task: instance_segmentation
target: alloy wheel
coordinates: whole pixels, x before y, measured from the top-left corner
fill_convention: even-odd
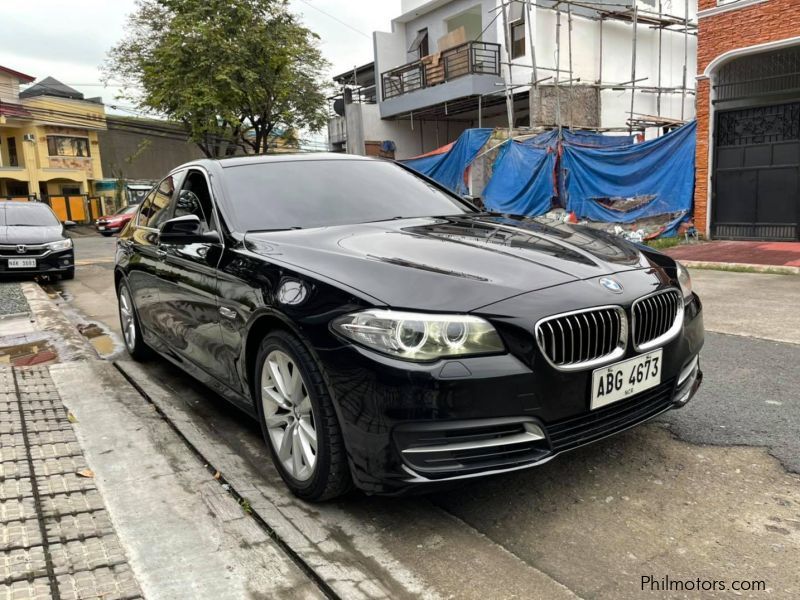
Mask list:
[[[262,369],[261,378],[262,404],[265,423],[270,440],[281,463],[288,474],[298,481],[307,481],[312,477],[317,459],[317,432],[313,408],[306,384],[297,365],[288,354],[279,350],[273,350],[267,356]]]
[[[126,344],[129,350],[134,350],[136,341],[136,331],[135,316],[133,310],[133,305],[127,288],[123,285],[120,290],[119,297],[119,309],[123,336]]]

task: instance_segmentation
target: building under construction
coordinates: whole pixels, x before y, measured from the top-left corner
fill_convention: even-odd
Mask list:
[[[334,100],[337,116],[330,123],[331,148],[357,154],[373,153],[405,158],[427,152],[453,141],[465,129],[477,127],[548,129],[555,127],[638,134],[651,138],[694,117],[696,60],[696,0],[402,0],[402,14],[392,21],[391,31],[374,33],[374,62],[335,77],[341,93]]]

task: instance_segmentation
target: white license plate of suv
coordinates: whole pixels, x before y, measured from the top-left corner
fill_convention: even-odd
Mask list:
[[[662,358],[663,349],[659,349],[643,355],[594,370],[592,380],[591,409],[596,409],[630,397],[660,384],[661,380]]]
[[[9,259],[8,264],[8,268],[36,268],[37,264],[36,259],[21,258],[19,259]]]

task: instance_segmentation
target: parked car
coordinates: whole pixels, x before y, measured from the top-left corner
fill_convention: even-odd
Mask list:
[[[59,275],[63,279],[73,279],[75,274],[73,241],[66,232],[67,228],[75,226],[74,222],[66,221],[62,224],[48,205],[40,202],[0,201],[0,274],[27,275]]]
[[[98,232],[107,237],[119,232],[124,228],[134,215],[138,209],[140,205],[127,205],[111,215],[104,215],[98,218],[96,222],[96,228]]]
[[[701,305],[685,268],[666,255],[586,227],[483,212],[433,182],[393,162],[339,155],[306,155],[201,160],[177,168],[146,197],[138,217],[119,237],[115,270],[121,326],[129,353],[143,359],[151,349],[213,388],[259,421],[277,469],[292,492],[307,500],[323,500],[343,494],[353,484],[369,493],[389,493],[536,466],[560,454],[636,425],[691,400],[702,379],[698,357],[704,341]]]

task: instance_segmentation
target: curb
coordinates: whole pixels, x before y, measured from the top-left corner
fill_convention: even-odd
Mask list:
[[[76,327],[64,314],[58,305],[54,302],[50,298],[38,284],[30,282],[22,282],[21,287],[30,309],[31,317],[35,321],[37,330],[51,333],[59,337],[69,353],[65,356],[59,355],[59,359],[64,362],[68,362],[76,360],[98,360],[98,354],[87,338],[80,334]]]
[[[740,263],[721,262],[686,260],[677,259],[688,268],[728,271],[749,272],[786,275],[800,275],[800,267],[780,265],[771,265]]]

